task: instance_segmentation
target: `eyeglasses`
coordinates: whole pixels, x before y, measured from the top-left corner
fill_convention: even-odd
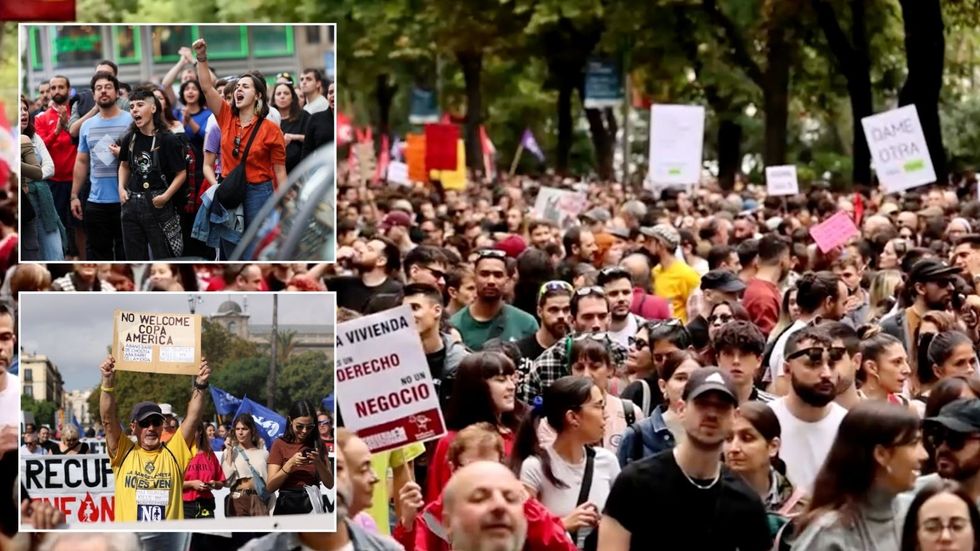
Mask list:
[[[151,426],[158,427],[163,425],[164,421],[162,417],[154,416],[151,417],[138,422],[138,426],[143,429],[147,428]]]
[[[547,293],[562,291],[566,291],[570,293],[574,293],[574,287],[568,282],[560,280],[553,280],[543,283],[539,290],[539,298],[543,296]]]
[[[939,519],[929,519],[920,524],[919,529],[927,535],[938,540],[942,535],[945,530],[949,530],[951,535],[956,535],[961,533],[970,527],[971,523],[969,519],[964,517],[951,517],[946,523]]]
[[[587,286],[575,290],[575,295],[581,297],[592,295],[596,295],[598,296],[605,297],[605,291],[601,287],[595,286]]]
[[[506,252],[496,249],[480,249],[477,253],[478,260],[489,258],[502,260],[506,259]]]
[[[317,427],[315,424],[311,424],[296,423],[293,428],[298,432],[310,431]]]
[[[716,321],[719,321],[724,324],[730,322],[734,319],[734,316],[730,314],[720,314],[716,315],[712,315],[708,318],[708,322],[712,324]]]
[[[952,431],[942,426],[935,426],[934,424],[926,430],[926,439],[934,449],[938,449],[941,445],[945,444],[950,451],[956,452],[962,450],[969,441],[980,440],[980,434],[974,433],[968,433]]]
[[[318,425],[322,427],[325,426],[329,426],[331,425],[331,421],[327,420],[323,421],[319,421],[318,424]]]
[[[809,364],[814,367],[823,363],[825,356],[825,350],[829,358],[828,365],[832,365],[842,360],[846,352],[846,347],[832,347],[826,348],[817,346],[798,350],[785,357],[787,361],[806,356]]]
[[[236,136],[234,140],[234,148],[232,152],[233,157],[237,159],[239,156],[239,149],[241,141],[241,136]]]

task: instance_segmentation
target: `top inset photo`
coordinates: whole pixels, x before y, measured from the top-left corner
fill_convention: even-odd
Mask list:
[[[335,246],[335,25],[83,24],[59,25],[20,25],[20,129],[22,156],[20,207],[20,261],[61,261],[144,262],[149,260],[238,262],[247,260],[333,262]]]

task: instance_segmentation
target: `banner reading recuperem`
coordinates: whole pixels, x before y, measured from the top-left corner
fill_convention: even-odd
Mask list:
[[[116,310],[114,314],[114,328],[113,351],[116,370],[194,375],[198,373],[201,360],[201,316],[192,314],[149,312],[140,312]]]

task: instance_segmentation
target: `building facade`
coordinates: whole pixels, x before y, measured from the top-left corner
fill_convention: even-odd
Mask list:
[[[272,325],[252,324],[248,321],[250,317],[239,304],[233,301],[226,301],[219,306],[216,313],[210,316],[209,321],[219,324],[230,333],[245,340],[264,346],[269,346],[272,333]],[[318,351],[326,354],[332,359],[334,344],[334,330],[333,326],[307,324],[303,325],[284,324],[280,323],[278,327],[279,334],[292,335],[293,349],[294,353],[301,353],[305,351]]]
[[[39,401],[50,401],[60,405],[63,403],[64,393],[64,381],[56,365],[46,355],[33,355],[31,356],[22,356],[20,362],[20,378],[22,385],[22,396],[29,397]]]

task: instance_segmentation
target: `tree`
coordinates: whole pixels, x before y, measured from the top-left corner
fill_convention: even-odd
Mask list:
[[[278,403],[284,406],[299,400],[308,400],[314,404],[319,404],[323,398],[333,392],[333,381],[332,358],[320,352],[314,351],[307,351],[290,358],[283,368],[276,393]]]
[[[55,422],[55,415],[60,406],[56,403],[51,401],[39,401],[30,396],[21,396],[21,409],[26,413],[31,413],[34,418],[35,426],[46,424],[53,427]]]

